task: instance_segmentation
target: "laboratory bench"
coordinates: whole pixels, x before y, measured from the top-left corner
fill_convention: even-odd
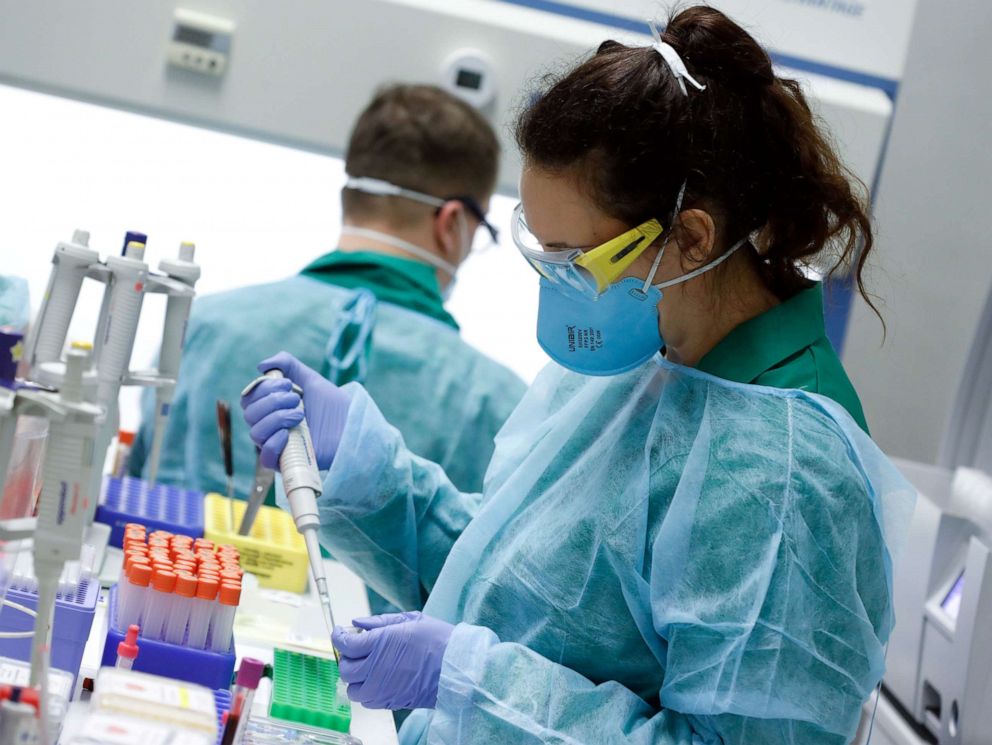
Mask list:
[[[306,595],[262,588],[252,585],[251,575],[245,574],[246,583],[234,628],[235,647],[238,660],[250,656],[271,664],[275,647],[328,655],[331,650],[319,604],[311,582]],[[338,562],[324,559],[335,620],[339,625],[348,625],[353,618],[370,615],[365,584],[352,572]],[[365,745],[397,745],[398,741],[392,711],[367,709],[352,702],[351,734]],[[108,625],[108,594],[105,589],[101,594],[90,635],[84,653],[79,678],[94,678],[100,666]],[[63,735],[74,731],[85,718],[88,709],[89,693],[77,691],[77,695],[70,705],[63,728]],[[119,574],[123,555],[119,549],[108,548],[100,574],[104,585],[114,582]],[[256,696],[254,711],[267,708],[270,685],[264,682]]]

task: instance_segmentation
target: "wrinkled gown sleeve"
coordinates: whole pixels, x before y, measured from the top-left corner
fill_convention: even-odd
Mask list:
[[[882,672],[884,628],[876,628],[869,619],[888,619],[885,571],[863,571],[885,554],[862,476],[849,463],[844,441],[828,430],[818,448],[806,448],[808,464],[786,447],[757,456],[740,443],[709,440],[678,467],[678,483],[668,508],[645,537],[646,564],[641,579],[647,633],[664,669],[657,699],[647,700],[615,681],[595,682],[521,644],[501,641],[490,628],[458,623],[444,656],[437,705],[425,734],[430,743],[473,742],[652,743],[668,745],[846,745],[857,723],[860,707]],[[451,547],[479,509],[480,496],[458,493],[437,466],[411,455],[362,389],[357,389],[336,460],[328,474],[320,503],[324,543],[377,591],[403,607],[419,607],[436,580]],[[618,622],[629,623],[630,607],[617,607]]]
[[[437,708],[431,724],[431,743],[502,742],[634,743],[732,745],[847,745],[857,726],[861,708],[885,667],[883,643],[892,625],[885,567],[886,551],[870,486],[847,450],[847,442],[828,426],[807,426],[803,446],[763,447],[761,442],[702,437],[681,464],[668,508],[649,533],[649,562],[643,578],[651,626],[641,633],[655,633],[664,674],[657,700],[646,701],[614,681],[596,683],[518,643],[502,643],[491,630],[460,623],[444,657]]]
[[[409,452],[399,431],[387,423],[363,387],[351,383],[345,387],[353,398],[337,455],[324,481],[324,490],[318,502],[322,526],[321,542],[333,555],[357,574],[376,592],[400,608],[421,609],[453,545],[477,511],[482,495],[460,492],[451,484],[441,467]]]

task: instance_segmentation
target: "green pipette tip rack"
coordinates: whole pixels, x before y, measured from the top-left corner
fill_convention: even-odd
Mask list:
[[[272,694],[269,709],[269,717],[324,729],[346,733],[350,730],[351,716],[350,703],[344,694],[344,685],[339,683],[338,666],[334,660],[276,648],[274,654]]]

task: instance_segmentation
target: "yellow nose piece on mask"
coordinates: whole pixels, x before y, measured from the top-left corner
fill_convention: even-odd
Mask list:
[[[651,219],[613,239],[584,253],[574,261],[577,267],[581,267],[596,282],[596,293],[602,293],[622,275],[633,263],[663,232],[663,228],[657,219]]]

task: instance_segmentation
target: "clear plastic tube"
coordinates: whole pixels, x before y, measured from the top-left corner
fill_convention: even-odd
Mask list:
[[[132,563],[122,601],[118,605],[116,624],[116,629],[126,629],[133,624],[141,625],[145,601],[152,572],[149,565]]]
[[[173,595],[173,603],[164,627],[163,639],[168,643],[177,645],[182,643],[189,620],[192,599],[182,597],[178,595]]]
[[[133,668],[134,660],[130,658],[118,655],[115,665],[117,669],[131,670]]]
[[[240,601],[241,586],[233,584],[225,583],[220,586],[218,602],[214,607],[212,617],[210,635],[211,642],[210,647],[214,652],[227,652],[231,644],[233,633],[233,625],[237,607]]]
[[[187,639],[187,646],[192,648],[201,649],[205,648],[214,602],[216,598],[218,589],[218,583],[215,579],[208,577],[202,577],[198,580],[196,597],[192,602],[189,619],[189,627]]]
[[[154,573],[150,587],[150,591],[146,595],[143,618],[141,625],[141,634],[144,638],[157,640],[162,638],[164,628],[170,609],[174,595],[174,590],[177,578],[175,573],[162,569],[157,569]]]
[[[165,624],[164,637],[165,641],[171,644],[181,644],[184,638],[189,618],[197,587],[197,581],[195,577],[189,574],[178,574],[176,585],[169,614]]]

